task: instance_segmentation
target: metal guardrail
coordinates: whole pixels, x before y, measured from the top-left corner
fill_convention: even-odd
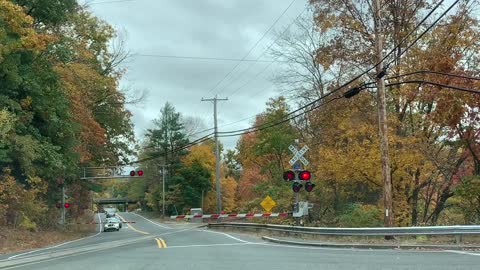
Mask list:
[[[450,226],[436,226],[414,227],[387,227],[365,228],[342,228],[320,227],[308,227],[284,225],[263,224],[251,223],[212,223],[208,225],[211,228],[233,228],[257,230],[263,230],[280,232],[295,233],[318,235],[331,235],[354,236],[402,236],[433,235],[480,235],[480,225],[470,225],[466,226],[462,225]]]

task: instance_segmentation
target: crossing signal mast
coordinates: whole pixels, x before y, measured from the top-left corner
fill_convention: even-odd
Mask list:
[[[311,208],[309,202],[299,202],[299,193],[303,187],[304,187],[307,192],[311,192],[316,185],[311,182],[312,176],[311,172],[307,170],[302,168],[302,164],[306,167],[309,163],[307,159],[302,156],[310,149],[306,145],[298,151],[295,145],[298,145],[298,140],[296,140],[294,145],[290,145],[289,149],[294,155],[289,162],[293,169],[288,170],[283,173],[283,179],[288,182],[292,182],[292,190],[295,195],[295,200],[293,210],[293,216],[299,218],[303,216],[308,215],[308,209]],[[296,220],[297,225],[299,225],[299,219]]]

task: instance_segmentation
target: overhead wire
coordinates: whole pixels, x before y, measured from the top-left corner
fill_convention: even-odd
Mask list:
[[[270,50],[273,45],[277,42],[280,37],[286,34],[286,33],[290,28],[303,14],[308,8],[308,4],[296,17],[296,18],[292,20],[286,28],[268,45],[256,59],[260,59],[264,54]],[[247,68],[240,73],[237,77],[238,78],[242,77],[243,75],[255,65],[255,62],[252,62]],[[225,89],[229,87],[235,80],[235,78],[228,83],[222,88]],[[292,61],[284,61],[276,59],[271,63],[279,62],[280,64],[281,62],[288,63]],[[235,94],[238,90],[242,88],[243,87],[240,87],[236,89],[231,93],[227,96],[231,96]],[[261,73],[265,72],[271,64],[260,72]],[[257,73],[257,75],[252,79],[248,81],[250,82],[254,79],[259,75],[261,75]],[[248,84],[247,82],[245,85]]]
[[[376,68],[378,65],[384,61],[398,49],[407,39],[411,35],[435,12],[435,10],[439,8],[444,1],[445,0],[441,0],[416,26],[411,32],[407,35],[391,50],[379,61],[374,65],[352,79],[338,87],[334,90],[315,100],[285,115],[285,117],[289,117],[294,114],[311,106],[329,96],[339,91],[359,79],[364,75]],[[271,121],[269,122],[243,129],[223,132],[217,132],[220,134],[235,134],[235,136],[241,135],[241,132],[253,132],[264,126],[269,126],[274,125],[276,121]],[[435,26],[438,21],[445,16],[448,11],[452,9],[460,0],[457,0],[444,12],[429,26],[418,36],[422,37]],[[420,38],[416,38],[407,48],[411,48]],[[407,49],[402,50],[398,57],[400,57],[407,52]],[[303,114],[307,112],[301,113]],[[298,115],[294,117],[298,117]]]
[[[272,121],[258,125],[245,129],[223,132],[218,132],[219,136],[217,137],[226,137],[237,136],[262,130],[276,126],[289,121],[295,118],[305,114],[315,109],[328,104],[339,99],[344,98],[344,96],[337,96],[323,103],[312,106],[316,103],[330,96],[351,84],[375,68],[386,59],[402,45],[410,35],[414,33],[435,11],[445,0],[441,0],[417,25],[410,33],[406,36],[386,55],[377,63],[357,76],[321,97],[289,113],[285,116],[286,118],[280,121]],[[460,0],[457,0],[452,4],[428,27],[409,45],[405,49],[400,51],[399,58],[422,37],[435,26],[437,22],[446,15]],[[170,152],[178,152],[199,143],[209,140],[213,133],[212,133],[176,149],[174,149]],[[129,163],[127,164],[132,164],[159,157],[150,157],[145,159]],[[435,85],[444,86],[441,84],[426,81]],[[422,81],[418,80],[408,81],[417,83]],[[295,113],[305,109],[307,110],[295,115]],[[456,87],[460,90],[463,89]],[[449,87],[447,84],[445,87]]]
[[[292,0],[290,3],[270,26],[257,41],[248,51],[226,75],[220,80],[216,83],[214,87],[209,90],[208,93],[214,92],[216,88],[237,68],[248,56],[265,37],[271,30],[281,18],[286,13],[296,0]]]
[[[185,144],[168,151],[168,153],[174,153],[187,149],[192,146],[199,144],[206,141],[210,140],[214,134],[215,133],[211,133],[209,134],[204,136],[191,142]],[[134,161],[122,164],[120,165],[122,166],[126,165],[130,165],[143,162],[148,161],[164,156],[164,153],[154,153],[154,154],[148,157]]]
[[[239,61],[256,63],[260,62],[261,63],[266,63],[283,62],[287,63],[289,61],[277,60],[270,60],[255,58],[257,59],[247,59],[235,58],[213,57],[194,56],[172,55],[149,54],[140,53],[136,53],[131,55],[131,56],[159,58],[176,59],[196,60],[217,61],[228,61],[237,62]]]

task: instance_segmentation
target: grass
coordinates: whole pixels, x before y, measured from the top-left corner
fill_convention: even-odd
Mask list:
[[[27,230],[15,229],[4,227],[0,227],[0,254],[15,252],[31,249],[44,247],[53,245],[91,235],[95,230],[95,225],[86,225],[84,226],[80,226],[69,228],[65,231],[55,230],[49,230],[33,232]]]

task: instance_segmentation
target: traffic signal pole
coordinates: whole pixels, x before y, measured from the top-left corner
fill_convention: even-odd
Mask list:
[[[61,221],[62,225],[65,225],[66,222],[65,221],[66,214],[65,203],[65,186],[66,185],[62,184],[62,203],[61,207],[62,211],[61,212]]]
[[[218,134],[217,113],[217,102],[220,101],[228,101],[228,97],[223,99],[217,98],[216,94],[215,97],[211,99],[204,99],[203,97],[201,101],[213,101],[214,107],[214,127],[215,149],[215,164],[216,164],[215,168],[216,190],[216,195],[217,213],[220,213],[222,210],[221,190],[220,175],[220,157],[218,139]]]

